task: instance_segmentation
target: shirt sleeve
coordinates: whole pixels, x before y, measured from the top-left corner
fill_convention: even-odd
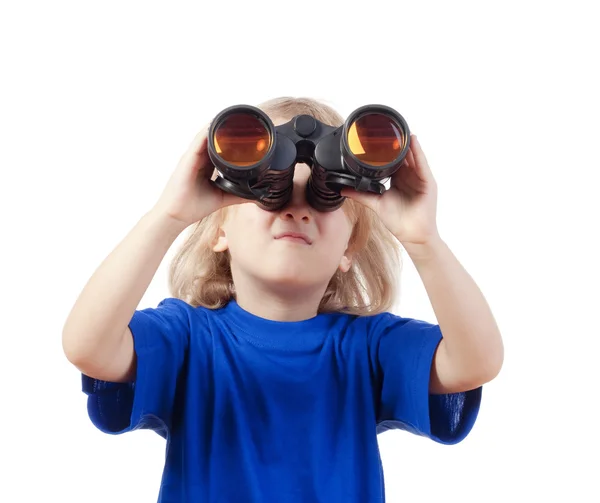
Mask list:
[[[136,311],[131,319],[129,327],[133,335],[136,358],[136,374],[133,382],[125,383],[113,383],[92,378],[82,374],[82,390],[87,396],[87,407],[89,416],[93,424],[101,431],[111,434],[118,434],[137,429],[152,429],[165,438],[171,425],[171,420],[180,372],[185,360],[190,335],[189,305],[178,299],[165,299],[156,307]]]
[[[482,387],[465,392],[439,395],[434,395],[429,392],[430,378],[434,355],[438,346],[442,339],[442,334],[439,326],[422,321],[398,317],[388,313],[382,315],[370,340],[370,348],[376,376],[377,429],[378,433],[391,429],[402,429],[418,435],[422,435],[442,444],[455,444],[463,440],[469,433],[473,427],[479,411],[482,393]]]

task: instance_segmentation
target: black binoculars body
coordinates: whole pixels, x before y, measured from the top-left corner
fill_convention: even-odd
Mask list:
[[[286,123],[276,126],[262,110],[249,105],[236,105],[223,110],[211,122],[208,133],[208,154],[218,173],[215,183],[222,190],[256,202],[266,210],[274,211],[284,207],[291,197],[294,171],[296,163],[305,163],[312,169],[306,188],[306,202],[319,211],[334,211],[343,204],[344,198],[340,193],[345,187],[359,191],[381,194],[385,191],[384,182],[399,169],[410,147],[410,131],[405,119],[392,108],[382,105],[367,105],[353,111],[342,125],[337,127],[326,124],[308,115],[297,115]]]

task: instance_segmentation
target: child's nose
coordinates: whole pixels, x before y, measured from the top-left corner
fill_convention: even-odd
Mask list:
[[[296,167],[293,182],[293,186],[291,196],[287,205],[282,208],[281,213],[285,218],[301,221],[310,221],[312,217],[312,211],[306,199],[306,188],[310,174],[310,168],[304,164],[298,164]]]
[[[307,222],[312,220],[312,210],[309,205],[306,198],[306,183],[301,185],[294,182],[294,184],[291,197],[287,205],[282,208],[281,213],[282,217],[300,222]]]
[[[306,186],[300,187],[295,184],[292,192],[292,196],[288,204],[282,208],[281,212],[282,218],[292,220],[299,222],[309,222],[312,218],[311,210],[307,202],[305,194]]]

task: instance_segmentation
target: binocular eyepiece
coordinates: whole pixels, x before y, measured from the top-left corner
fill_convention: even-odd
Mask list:
[[[208,131],[208,154],[218,172],[215,182],[220,189],[243,198],[256,201],[264,209],[272,211],[285,207],[291,196],[295,163],[305,163],[312,169],[306,188],[306,197],[309,204],[318,211],[334,211],[342,205],[344,198],[340,193],[344,188],[381,194],[385,191],[383,181],[395,173],[401,166],[410,146],[410,131],[404,118],[392,108],[382,105],[366,105],[352,112],[342,126],[336,127],[321,122],[309,115],[297,115],[286,123],[276,126],[263,110],[249,105],[237,105],[225,109],[214,118]]]

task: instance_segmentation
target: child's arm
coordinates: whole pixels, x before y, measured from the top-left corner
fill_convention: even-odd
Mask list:
[[[426,245],[406,245],[405,247],[415,266],[422,280],[430,300],[443,336],[433,361],[430,388],[431,393],[450,393],[474,389],[494,379],[499,372],[503,363],[504,351],[501,334],[488,304],[479,288],[448,247],[441,239],[436,239]]]
[[[135,373],[135,355],[132,334],[128,326],[135,311],[166,253],[178,235],[188,226],[220,208],[244,201],[239,198],[223,192],[211,183],[210,163],[206,151],[206,137],[204,129],[196,136],[183,156],[154,208],[145,215],[127,236],[103,262],[90,279],[77,300],[64,325],[62,338],[65,355],[81,372],[91,377],[106,381],[119,382],[131,380]]]
[[[436,354],[432,372],[431,392],[452,393],[474,389],[494,378],[501,368],[504,356],[502,339],[494,318],[481,292],[474,282],[439,236],[436,220],[437,204],[437,185],[418,139],[412,134],[409,151],[402,166],[392,177],[390,189],[381,196],[345,189],[341,194],[353,198],[374,210],[388,229],[402,244],[415,264],[424,283],[444,338]]]
[[[135,370],[133,338],[128,324],[168,249],[185,226],[158,209],[154,209],[145,215],[108,257],[102,263],[90,279],[77,300],[65,324],[63,331],[63,348],[68,359],[83,373],[93,378],[115,382],[127,381],[133,377]]]

